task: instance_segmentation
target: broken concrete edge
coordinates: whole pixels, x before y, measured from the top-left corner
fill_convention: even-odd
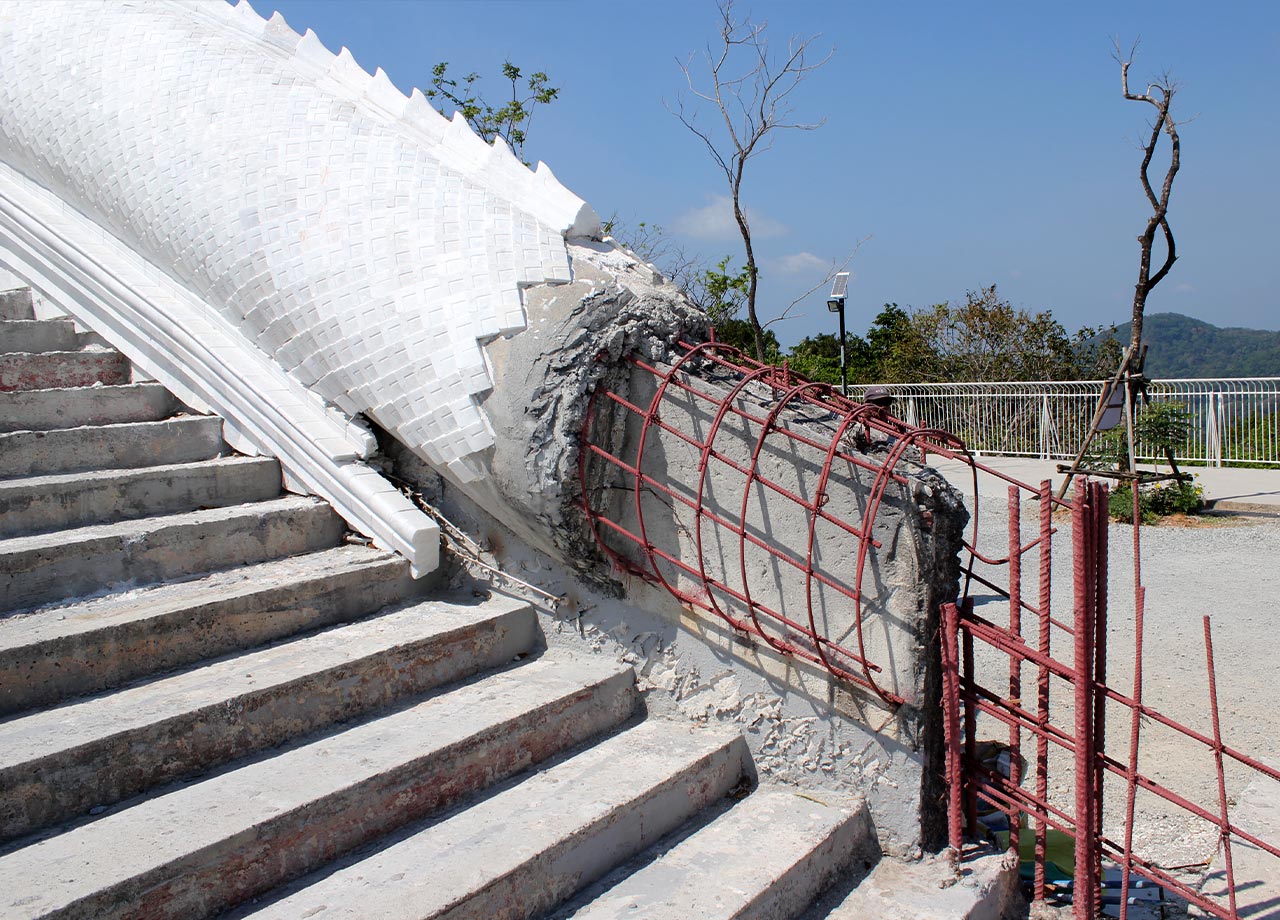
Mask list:
[[[485,349],[495,386],[480,402],[498,438],[487,456],[490,476],[469,494],[498,517],[512,505],[526,514],[515,529],[535,545],[544,545],[594,584],[619,589],[579,507],[583,499],[579,474],[581,433],[595,394],[602,386],[626,396],[631,372],[628,359],[669,360],[680,340],[705,341],[710,321],[649,266],[614,244],[579,238],[567,242],[574,279],[570,284],[532,286],[523,291],[528,327],[521,333],[489,342]]]
[[[743,733],[762,777],[805,790],[866,798],[881,846],[885,853],[901,856],[921,854],[921,816],[932,800],[924,798],[926,757],[901,730],[901,720],[863,692],[856,692],[820,668],[782,656],[760,643],[750,643],[714,616],[693,617],[668,592],[632,578],[623,593],[590,581],[542,546],[525,541],[511,526],[511,514],[498,517],[401,447],[397,473],[416,463],[416,474],[430,476],[425,497],[485,549],[483,561],[536,587],[529,592],[514,584],[479,583],[456,561],[442,569],[442,586],[459,590],[474,588],[511,594],[535,606],[550,646],[605,655],[634,667],[648,711],[659,716],[703,724],[732,726]]]

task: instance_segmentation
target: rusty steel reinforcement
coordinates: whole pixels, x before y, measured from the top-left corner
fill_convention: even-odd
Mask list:
[[[652,385],[652,397],[635,401],[605,387],[595,392],[581,432],[582,511],[600,547],[618,570],[663,586],[685,604],[711,613],[781,653],[809,661],[897,706],[905,697],[883,683],[883,667],[869,656],[863,632],[864,570],[881,545],[873,534],[889,485],[908,483],[898,464],[909,454],[925,463],[931,454],[968,464],[975,485],[960,598],[942,605],[939,636],[949,844],[958,851],[980,834],[979,807],[1005,813],[1012,848],[1029,833],[1034,898],[1070,897],[1076,920],[1094,920],[1102,909],[1104,862],[1120,871],[1119,916],[1127,919],[1135,873],[1223,920],[1239,920],[1231,844],[1241,842],[1280,860],[1280,847],[1231,821],[1224,774],[1227,764],[1279,781],[1279,771],[1226,744],[1222,739],[1209,617],[1203,621],[1208,680],[1207,733],[1180,723],[1143,702],[1143,649],[1146,591],[1142,583],[1140,525],[1133,524],[1134,641],[1133,684],[1128,694],[1107,684],[1108,490],[1098,482],[1078,481],[1070,499],[1055,500],[1049,482],[1025,484],[975,461],[960,438],[945,431],[915,427],[780,367],[761,364],[715,341],[681,345],[678,359],[661,367],[632,358],[632,373]],[[1151,795],[1215,828],[1225,864],[1226,896],[1213,897],[1136,850],[1134,832],[1137,794]],[[1212,808],[1201,805],[1138,769],[1144,727],[1159,726],[1211,755],[1218,784]],[[805,618],[789,616],[753,593],[747,569],[748,547],[804,577]],[[752,489],[799,508],[807,518],[806,543],[778,546],[747,521]],[[978,473],[1008,484],[1008,530],[1005,556],[979,551]],[[652,539],[641,494],[647,491],[692,513],[693,562]],[[761,457],[773,437],[800,444],[820,458],[811,488],[792,487],[761,471]],[[694,483],[673,481],[678,472],[647,465],[649,435],[658,431],[685,444],[698,457]],[[814,585],[846,599],[853,613],[852,644],[825,635],[815,614]],[[857,543],[852,572],[834,573],[815,565],[819,521]],[[1069,616],[1055,615],[1052,583],[1054,538],[1069,525],[1073,591]],[[604,463],[629,484],[631,525],[587,487],[590,465]],[[831,483],[850,472],[871,477],[861,518],[849,519],[828,506]],[[704,505],[711,465],[720,464],[744,479],[745,487],[733,514]],[[1074,842],[1075,874],[1066,886],[1047,879],[1049,831],[1065,834]],[[664,419],[664,403],[674,394],[701,406],[709,420],[701,437]],[[1008,769],[994,768],[977,755],[979,725],[1005,725]],[[715,531],[737,548],[737,580],[707,565],[707,533]],[[622,458],[605,438],[604,406],[631,421],[634,453]],[[1116,757],[1105,749],[1108,705],[1126,714],[1129,748]],[[1103,825],[1104,787],[1109,776],[1124,785],[1120,834]],[[716,441],[731,418],[753,433],[748,457],[736,458]],[[984,587],[1008,603],[1006,624],[977,612],[972,589]],[[817,409],[829,420],[823,429],[783,423],[785,418]],[[1035,537],[1024,543],[1022,515],[1025,500],[1036,502]],[[856,434],[881,437],[881,450],[867,453],[850,446]],[[1050,791],[1066,781],[1075,792],[1070,801]],[[771,400],[742,400],[764,388]],[[1008,662],[998,673],[990,669],[991,658]]]

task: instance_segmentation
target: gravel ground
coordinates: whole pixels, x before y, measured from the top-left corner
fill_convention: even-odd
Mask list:
[[[1141,529],[1142,582],[1146,587],[1142,698],[1148,706],[1191,728],[1212,735],[1202,617],[1211,616],[1223,742],[1272,766],[1280,766],[1280,699],[1274,689],[1280,682],[1280,630],[1273,624],[1270,609],[1280,592],[1280,566],[1276,565],[1280,536],[1280,518],[1228,516],[1207,518],[1198,526],[1163,525]],[[1134,845],[1137,853],[1164,867],[1188,867],[1185,877],[1194,877],[1215,852],[1218,834],[1214,825],[1148,792],[1139,792],[1135,801]],[[1218,812],[1218,790],[1212,750],[1144,718],[1141,728],[1139,771],[1213,813]],[[1128,695],[1134,690],[1134,609],[1132,528],[1114,523],[1110,529],[1108,685]],[[1069,521],[1062,520],[1054,544],[1052,586],[1056,619],[1070,623],[1072,590]],[[979,510],[979,549],[1002,556],[1006,553],[1008,517],[1005,501],[983,498]],[[1008,687],[1008,658],[979,644],[975,654],[978,682],[997,691]],[[1107,751],[1120,762],[1128,762],[1131,715],[1119,705],[1108,706]],[[1104,816],[1105,834],[1123,841],[1126,789],[1119,779],[1107,783]],[[1050,799],[1072,809],[1072,767],[1069,757],[1052,756]],[[1009,604],[977,584],[973,589],[980,615],[1007,625]],[[1056,680],[1051,702],[1054,723],[1071,729],[1073,721],[1070,690]],[[1231,805],[1252,776],[1247,768],[1227,766],[1226,791]],[[1021,511],[1024,543],[1034,539],[1039,504],[1027,501]],[[1033,602],[1038,595],[1038,562],[1024,562],[1024,597]],[[1071,661],[1071,637],[1055,630],[1054,658]],[[983,720],[978,736],[1006,739],[1008,730],[993,720]],[[1034,708],[1034,671],[1026,669],[1023,678],[1023,699]],[[1034,744],[1023,742],[1024,757],[1034,758]],[[1035,628],[1024,611],[1024,633]]]

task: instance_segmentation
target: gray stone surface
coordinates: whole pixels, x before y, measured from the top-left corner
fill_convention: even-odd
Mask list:
[[[1026,905],[1019,890],[1016,859],[1002,853],[986,853],[965,859],[957,876],[944,854],[910,862],[888,858],[881,860],[849,897],[828,915],[830,920],[1001,920],[1026,915]]]
[[[633,672],[605,662],[546,657],[280,754],[149,799],[0,857],[0,914],[11,920],[57,915],[70,918],[201,918],[319,866],[329,859],[379,835],[455,802],[459,797],[526,768],[626,719],[635,704]]]
[[[116,469],[146,467],[158,462],[169,463],[193,462],[217,456],[224,450],[221,419],[214,417],[188,416],[156,421],[69,428],[46,431],[14,431],[0,434],[0,478],[49,474],[94,469]]]
[[[81,528],[56,533],[0,539],[0,592],[9,611],[24,609],[102,590],[105,586],[127,586],[154,583],[219,569],[330,547],[341,539],[346,526],[328,505],[310,497],[288,496],[269,501]]]
[[[0,292],[0,321],[33,321],[35,317],[32,290],[24,287]]]
[[[43,431],[84,426],[156,421],[167,417],[178,407],[177,401],[163,386],[152,383],[102,387],[33,390],[0,393],[0,431]]]
[[[629,356],[663,357],[679,338],[701,338],[708,321],[650,267],[608,243],[575,240],[567,244],[575,276],[571,284],[533,286],[524,292],[528,328],[519,335],[497,339],[486,346],[495,386],[481,403],[499,437],[489,460],[490,475],[480,482],[459,485],[463,491],[527,542],[556,557],[598,582],[607,581],[599,554],[576,505],[580,498],[577,473],[579,436],[593,390],[604,385],[623,390],[630,373]]]
[[[130,381],[130,367],[128,361],[118,352],[106,350],[0,354],[0,391],[41,389],[124,384]]]
[[[317,628],[349,620],[420,593],[424,585],[411,579],[405,559],[370,547],[346,546],[218,572],[195,579],[128,591],[0,619],[0,714],[7,714],[120,685],[131,680],[279,639],[308,628]]]
[[[464,606],[433,600],[142,684],[0,723],[0,838],[16,837],[160,785],[369,712],[436,687],[509,662],[514,656],[529,653],[536,644],[536,622],[529,607],[503,598]]]
[[[75,351],[79,343],[73,323],[69,320],[19,321],[8,321],[0,320],[0,352],[26,352]]]
[[[651,719],[395,845],[302,888],[288,897],[243,915],[258,918],[383,918],[389,920],[416,918],[511,918],[536,916],[679,825],[698,810],[724,795],[743,776],[745,748],[737,735]]]
[[[574,920],[687,920],[762,920],[797,917],[841,872],[861,870],[866,861],[874,862],[879,854],[870,817],[863,802],[824,802],[791,788],[762,786],[732,809],[571,915]]]
[[[38,533],[102,523],[261,501],[280,495],[281,477],[278,462],[269,458],[227,457],[187,464],[165,464],[142,469],[93,471],[0,481],[0,537]]]

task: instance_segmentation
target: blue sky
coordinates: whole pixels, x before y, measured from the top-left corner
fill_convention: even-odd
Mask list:
[[[1051,310],[1068,328],[1127,322],[1138,265],[1137,237],[1147,216],[1137,174],[1149,107],[1123,100],[1110,40],[1142,41],[1131,75],[1138,82],[1166,69],[1181,83],[1174,111],[1182,121],[1182,163],[1169,211],[1180,259],[1148,301],[1147,312],[1180,312],[1223,326],[1280,329],[1280,169],[1280,2],[1012,3],[739,2],[738,9],[766,21],[776,46],[793,34],[823,33],[816,46],[836,53],[795,95],[799,117],[827,120],[817,132],[784,132],[772,150],[750,163],[742,197],[757,219],[763,318],[773,315],[822,276],[825,265],[868,236],[851,265],[849,328],[860,332],[884,302],[923,307],[992,283],[1017,307]],[[401,89],[427,85],[433,63],[448,60],[452,71],[497,75],[504,60],[549,74],[561,98],[536,114],[525,157],[544,160],[562,181],[605,215],[660,225],[690,251],[714,261],[741,248],[717,218],[725,181],[701,145],[663,106],[675,102],[685,82],[677,64],[716,36],[717,15],[713,0],[654,0],[640,4],[540,0],[263,0],[254,6],[265,15],[278,8],[294,29],[312,28],[333,51],[346,45],[366,70],[381,66]],[[775,329],[785,344],[833,325],[820,296]],[[501,96],[501,84],[491,79],[489,95]]]

